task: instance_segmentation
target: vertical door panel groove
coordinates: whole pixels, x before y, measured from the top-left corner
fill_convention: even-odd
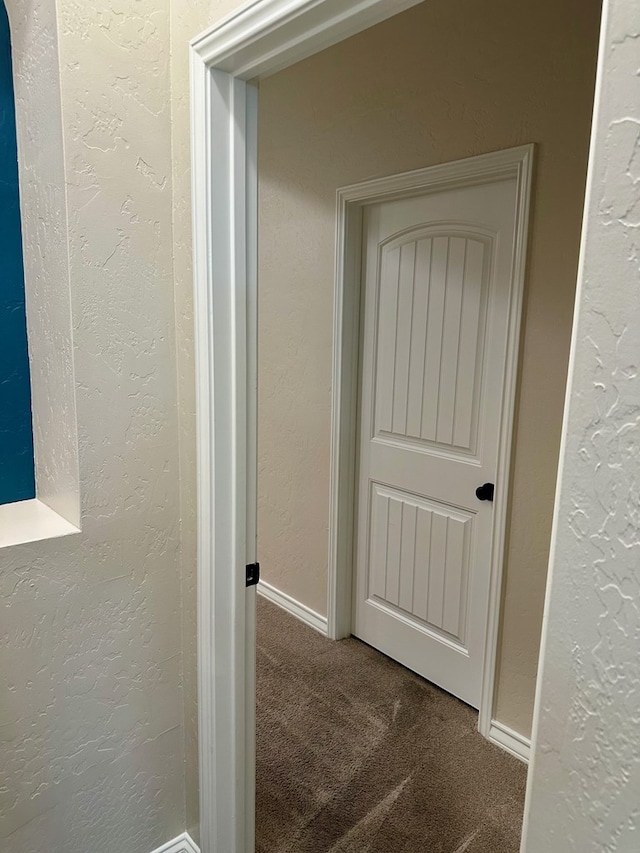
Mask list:
[[[422,403],[423,411],[421,437],[431,441],[436,441],[441,353],[445,304],[444,300],[447,269],[448,239],[438,237],[433,240],[432,272],[425,346],[426,350],[425,363],[426,363],[424,391]]]
[[[459,358],[459,370],[463,380],[456,386],[456,396],[453,441],[455,446],[472,448],[475,436],[473,427],[475,387],[479,379],[476,362],[478,358],[478,342],[482,317],[482,286],[477,283],[483,282],[484,258],[485,247],[480,241],[468,241],[465,262],[464,304],[462,313]]]
[[[414,369],[410,371],[408,393],[407,433],[410,437],[420,438],[422,429],[422,399],[424,390],[426,341],[424,331],[427,327],[428,304],[431,281],[431,256],[432,240],[428,238],[421,240],[418,244],[416,256],[416,268],[414,280],[414,307],[412,319],[411,342],[414,356],[411,360],[411,364]]]
[[[456,409],[458,398],[458,389],[459,381],[464,381],[464,376],[460,370],[460,357],[462,334],[462,325],[464,316],[465,296],[465,284],[468,241],[465,239],[463,247],[462,271],[460,289],[460,307],[458,320],[457,341],[453,388],[453,404],[452,421],[450,435],[450,444],[455,444],[454,440],[456,416]]]

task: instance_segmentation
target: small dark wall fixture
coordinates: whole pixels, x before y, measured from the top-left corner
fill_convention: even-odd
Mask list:
[[[14,95],[9,21],[4,3],[0,0],[0,505],[35,498],[35,479],[30,377],[26,319],[24,271],[19,188],[15,104]]]

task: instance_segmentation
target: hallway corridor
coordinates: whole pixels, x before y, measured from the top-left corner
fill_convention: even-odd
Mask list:
[[[258,598],[257,712],[257,853],[504,853],[518,853],[526,776],[526,766],[486,741],[476,732],[477,712],[354,638],[332,643],[273,604]]]

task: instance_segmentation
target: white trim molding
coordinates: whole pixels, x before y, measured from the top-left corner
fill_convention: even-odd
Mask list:
[[[327,618],[298,601],[291,596],[279,590],[272,585],[264,581],[260,581],[257,590],[260,595],[274,604],[278,606],[313,629],[327,637]]]
[[[197,52],[192,52],[192,125],[194,288],[197,418],[198,486],[198,673],[201,841],[204,853],[253,851],[253,770],[255,715],[253,696],[255,645],[255,593],[246,591],[245,564],[255,561],[255,511],[249,509],[255,502],[255,361],[252,365],[250,341],[255,339],[255,296],[256,218],[257,200],[255,127],[257,121],[256,88],[203,64]]]
[[[151,852],[154,853],[200,853],[200,849],[195,843],[188,833],[185,832]]]
[[[251,0],[247,4],[223,19],[191,42],[192,49],[207,68],[222,71],[240,80],[263,78],[418,4],[423,0]]]
[[[493,743],[525,763],[529,762],[531,747],[531,740],[525,737],[511,728],[496,720],[492,720],[488,735],[488,739]]]
[[[534,145],[525,145],[357,184],[339,189],[337,195],[336,270],[334,300],[334,340],[332,393],[331,479],[328,584],[328,635],[332,640],[347,637],[351,632],[354,541],[355,537],[354,516],[357,433],[357,407],[361,290],[360,260],[362,253],[362,212],[365,205],[463,186],[516,178],[515,232],[506,365],[497,468],[490,592],[478,730],[491,740],[492,715],[494,702],[505,541],[509,495],[509,481],[521,318],[524,288]]]

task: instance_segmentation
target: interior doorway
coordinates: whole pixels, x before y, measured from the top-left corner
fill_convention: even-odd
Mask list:
[[[477,709],[494,690],[482,680],[493,675],[498,637],[486,642],[491,585],[499,589],[520,318],[534,147],[526,146],[345,187],[338,191],[338,256],[334,308],[337,319],[334,323],[333,407],[337,407],[349,386],[353,392],[334,423],[333,447],[343,449],[331,494],[340,529],[330,532],[330,540],[349,539],[353,557],[336,566],[335,590],[354,586],[354,595],[330,602],[342,621],[342,637],[354,635],[429,680],[423,681],[352,640],[334,649],[260,601],[258,622],[256,850],[284,850],[293,843],[321,852],[351,844],[384,850],[383,832],[405,821],[414,840],[484,851],[492,843],[515,849],[524,800],[524,767],[477,742],[478,715],[456,702],[453,695]],[[426,783],[463,764],[471,776],[485,776],[485,799],[459,789],[456,796],[464,811],[431,807]],[[257,590],[298,619],[327,635],[327,621],[273,583],[276,566],[265,564],[269,581]],[[274,483],[269,467],[259,463],[259,531],[280,533],[283,489],[265,489],[262,477]],[[273,417],[286,418],[288,405],[272,406],[280,393],[267,377],[265,398],[259,381],[258,446],[275,438]],[[484,502],[476,495],[477,479],[496,479],[500,500]],[[259,323],[259,348],[271,353],[269,321]],[[291,431],[280,446],[291,454],[307,436]],[[290,363],[273,357],[261,363],[282,377]],[[316,346],[295,343],[299,356],[321,355]],[[499,601],[493,601],[491,624],[499,624]],[[504,814],[501,822],[484,821],[493,812]],[[283,458],[276,471],[290,478]],[[373,690],[363,691],[362,670]],[[484,708],[483,719],[492,720],[491,706]]]
[[[208,49],[204,44],[196,46],[206,65],[216,56],[216,70],[204,77],[195,75],[196,91],[209,105],[195,128],[195,137],[203,136],[206,145],[195,151],[196,166],[200,155],[205,159],[210,176],[206,195],[196,195],[196,210],[205,213],[205,227],[196,236],[206,261],[207,279],[205,304],[201,306],[212,374],[201,373],[200,383],[204,390],[214,388],[211,405],[216,413],[216,431],[212,432],[213,410],[206,411],[200,428],[213,450],[213,462],[217,475],[215,482],[201,481],[201,507],[207,523],[213,518],[213,530],[201,525],[200,559],[206,568],[200,590],[207,622],[201,609],[201,657],[205,662],[202,679],[208,681],[206,661],[214,650],[214,670],[236,673],[231,693],[224,695],[219,682],[214,693],[201,692],[201,710],[210,740],[218,744],[218,761],[206,760],[203,769],[203,800],[211,800],[214,780],[223,778],[219,757],[228,755],[232,762],[226,769],[239,781],[232,792],[217,787],[218,820],[212,828],[220,839],[220,820],[231,834],[223,840],[230,849],[251,849],[250,827],[246,812],[224,808],[225,799],[236,804],[243,791],[245,807],[249,799],[251,738],[242,735],[250,728],[251,652],[253,597],[245,593],[237,576],[231,578],[222,571],[222,564],[238,566],[255,558],[251,512],[245,516],[246,496],[252,494],[254,439],[251,426],[254,413],[252,394],[246,397],[246,389],[255,386],[252,371],[254,349],[246,350],[247,330],[255,326],[254,290],[257,260],[251,249],[255,238],[255,164],[257,92],[241,80],[278,68],[310,51],[306,32],[289,30],[287,39],[282,32],[283,53],[274,61],[273,32],[270,28],[269,41],[262,44],[263,52],[245,45],[244,55],[235,47]],[[364,16],[358,24],[354,23],[363,10],[359,5],[357,10],[349,9],[336,25],[334,41],[360,28],[365,17],[369,25],[375,18]],[[232,196],[232,217],[226,218],[226,208],[215,222],[207,219],[211,198],[229,200]],[[230,118],[229,124],[207,124],[207,115],[220,115],[224,110]],[[304,403],[302,394],[297,401],[311,421],[318,412]],[[326,38],[316,20],[313,31],[318,44]],[[460,151],[452,144],[448,145],[448,156],[440,157],[441,163]],[[205,707],[213,697],[216,703],[216,715],[209,715]],[[578,234],[581,198],[575,201]],[[561,406],[563,378],[555,395]],[[216,514],[206,514],[213,495]],[[219,156],[214,166],[209,154],[214,148]],[[293,590],[285,593],[298,602],[301,597]],[[589,109],[591,93],[584,97],[583,106]],[[233,749],[229,752],[229,731],[233,731]],[[562,310],[570,314],[570,295]],[[261,556],[267,573],[269,564],[261,548]],[[414,161],[420,153],[424,164],[424,152],[411,151]],[[484,150],[495,149],[483,137]],[[210,298],[217,300],[216,311],[211,311]],[[545,343],[551,358],[553,353],[547,336]],[[223,640],[231,635],[235,638],[231,645]],[[367,16],[372,8],[383,4],[369,3]],[[308,607],[322,617],[320,608]],[[284,153],[293,157],[292,145]],[[368,154],[361,149],[359,155],[362,160]],[[213,269],[208,267],[210,257],[214,259]],[[304,99],[306,95],[303,87],[298,94]],[[241,194],[234,191],[235,186],[242,187]],[[382,16],[393,14],[388,7]],[[304,148],[297,139],[295,148]],[[291,18],[284,26],[292,28]],[[333,65],[339,76],[341,67]],[[334,86],[333,95],[341,94]]]
[[[529,14],[520,65],[512,66],[513,46],[522,31],[523,11],[499,4],[502,32],[481,70],[472,45],[464,41],[439,52],[425,52],[422,33],[444,25],[437,7],[423,5],[261,82],[260,150],[260,361],[261,471],[259,548],[264,577],[285,604],[334,639],[351,635],[355,432],[358,355],[347,351],[359,334],[357,302],[348,302],[350,282],[358,278],[360,215],[377,193],[413,191],[389,173],[436,163],[442,181],[453,152],[463,158],[508,149],[508,142],[537,142],[532,243],[524,296],[525,314],[521,353],[514,353],[506,385],[517,384],[512,457],[507,436],[500,467],[506,479],[498,485],[492,512],[498,520],[479,729],[522,758],[528,755],[554,486],[569,344],[587,152],[591,86],[597,34],[597,7],[592,11],[590,39],[584,31],[572,60],[583,68],[564,84],[576,94],[570,120],[562,88],[543,102],[530,96],[552,70],[566,38],[579,39],[570,9],[561,21],[551,6]],[[469,73],[459,110],[451,110],[446,90],[452,65],[462,78],[465,62]],[[492,17],[468,11],[468,34],[492,40]],[[486,148],[480,150],[470,128],[482,124]],[[555,20],[555,39],[548,40],[550,14]],[[540,53],[538,36],[546,39],[548,57]],[[450,9],[447,24],[457,17]]]

